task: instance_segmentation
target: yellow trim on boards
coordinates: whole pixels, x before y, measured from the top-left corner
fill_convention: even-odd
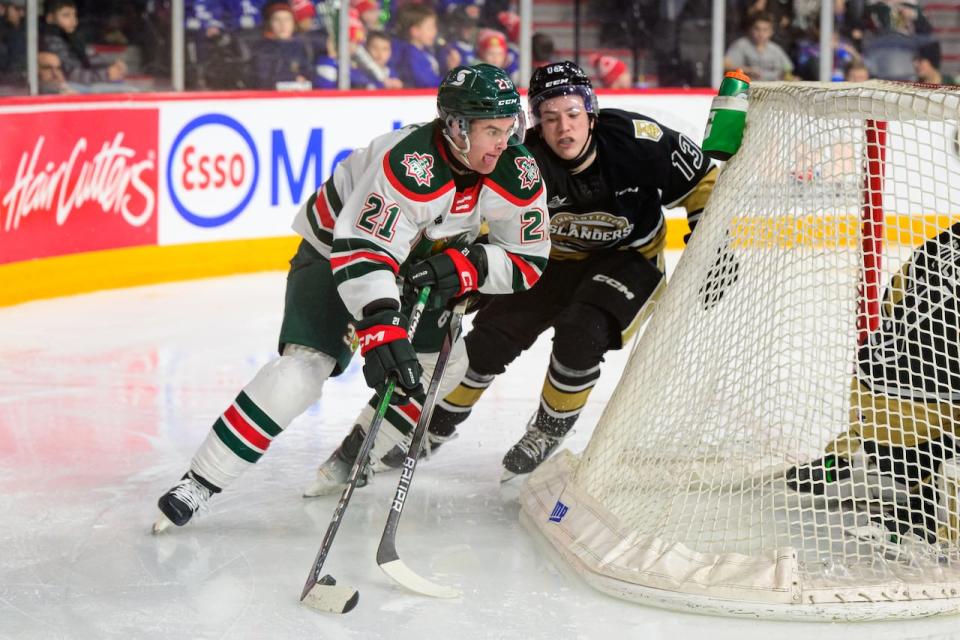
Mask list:
[[[147,246],[68,255],[0,265],[0,307],[28,301],[96,291],[166,282],[271,270],[285,271],[300,239],[296,236],[276,237],[164,246]],[[733,222],[740,233],[742,248],[788,248],[800,245],[851,245],[858,232],[857,217],[837,215],[817,220],[810,218],[736,218]],[[955,215],[892,215],[884,221],[884,242],[920,244],[917,236],[932,237],[958,219]],[[683,236],[690,231],[684,218],[668,218],[665,249],[678,250],[684,249]]]
[[[0,265],[0,306],[12,305],[27,301],[102,290],[166,282],[271,270],[286,270],[299,242],[299,237],[291,236],[164,246],[145,246],[75,254]]]

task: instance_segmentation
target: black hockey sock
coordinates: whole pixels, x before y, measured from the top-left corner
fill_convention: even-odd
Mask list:
[[[454,433],[457,426],[463,422],[471,414],[469,409],[463,412],[452,412],[447,410],[442,406],[438,404],[435,408],[428,430],[431,434],[442,437],[448,437]]]
[[[437,436],[448,437],[453,434],[457,426],[466,420],[469,416],[473,407],[493,381],[495,376],[481,374],[471,369],[468,369],[462,382],[443,399],[435,407],[429,428],[429,432]]]
[[[600,365],[584,370],[577,370],[564,366],[553,354],[543,386],[540,406],[535,425],[543,432],[556,437],[562,437],[571,429],[578,418],[600,374]]]

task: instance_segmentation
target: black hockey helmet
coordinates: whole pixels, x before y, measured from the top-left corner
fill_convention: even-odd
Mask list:
[[[537,125],[540,121],[540,106],[545,100],[564,95],[577,95],[582,96],[586,110],[592,117],[596,117],[598,110],[597,98],[589,78],[582,68],[571,61],[566,60],[546,65],[535,70],[529,83],[528,98],[532,124]]]

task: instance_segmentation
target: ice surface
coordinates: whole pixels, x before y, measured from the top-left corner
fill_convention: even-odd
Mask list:
[[[377,568],[374,556],[397,476],[381,475],[354,496],[325,568],[341,582],[360,588],[358,608],[346,615],[320,614],[299,605],[297,599],[337,498],[301,499],[316,466],[338,442],[368,395],[357,365],[327,386],[324,398],[281,435],[263,460],[210,504],[212,508],[188,526],[157,537],[150,534],[157,498],[181,475],[212,422],[261,365],[272,357],[282,309],[284,273],[268,273],[98,293],[0,308],[0,638],[316,638],[331,639],[418,638],[672,638],[804,638],[823,633],[845,638],[960,638],[956,618],[862,625],[821,625],[732,620],[666,612],[609,598],[589,588],[566,569],[557,566],[518,522],[517,482],[499,485],[502,453],[518,438],[536,404],[550,346],[545,337],[492,386],[456,440],[418,467],[397,540],[401,556],[416,572],[464,591],[461,599],[446,601],[413,595],[394,585]],[[581,451],[617,379],[626,354],[613,354],[568,447]]]

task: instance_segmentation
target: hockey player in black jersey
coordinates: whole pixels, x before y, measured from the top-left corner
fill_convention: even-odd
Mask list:
[[[667,239],[663,207],[685,207],[691,229],[695,226],[711,192],[718,172],[694,141],[644,115],[615,109],[598,109],[597,99],[587,75],[575,64],[566,60],[537,69],[530,82],[529,103],[534,128],[528,132],[529,147],[536,159],[547,188],[552,251],[541,282],[527,292],[492,299],[480,310],[466,339],[470,368],[458,387],[437,405],[430,428],[430,441],[436,444],[450,438],[495,377],[550,327],[554,329],[553,346],[537,411],[527,424],[526,433],[504,456],[505,477],[530,472],[554,451],[576,422],[599,376],[605,352],[622,347],[642,322],[652,300],[665,282],[662,253]]]
[[[851,417],[849,429],[829,444],[823,457],[787,470],[786,484],[794,490],[831,499],[872,504],[875,524],[882,529],[875,538],[899,543],[903,537],[935,542],[950,521],[956,525],[958,513],[945,513],[943,505],[954,499],[940,495],[934,479],[954,465],[960,443],[960,220],[919,246],[887,286],[878,326],[857,351],[856,372],[851,384]]]

